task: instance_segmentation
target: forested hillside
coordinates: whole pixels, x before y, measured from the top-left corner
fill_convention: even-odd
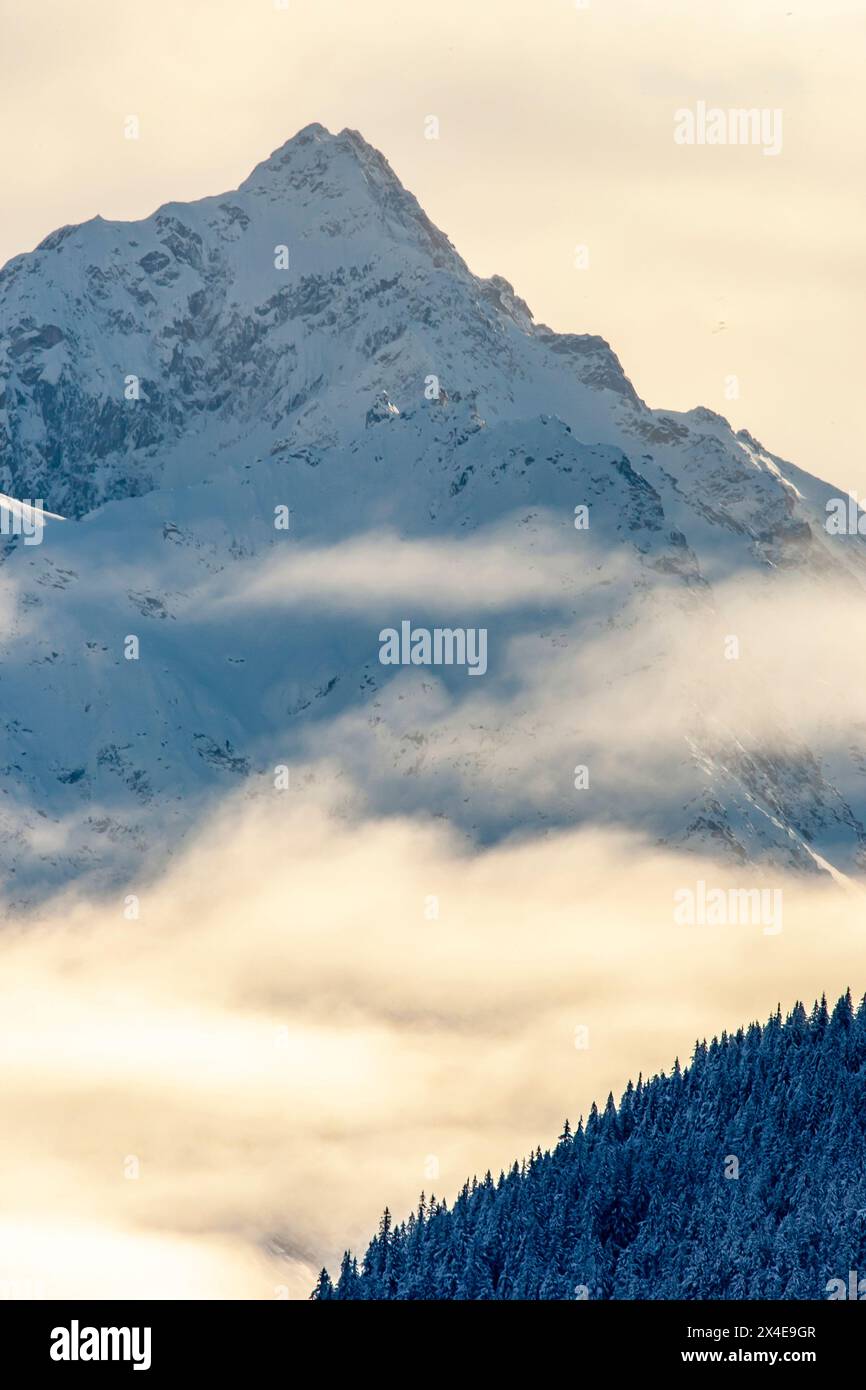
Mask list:
[[[395,1226],[387,1209],[361,1263],[347,1252],[335,1283],[324,1269],[312,1296],[316,1299],[562,1300],[567,1299],[817,1299],[850,1296],[851,1272],[866,1272],[866,1001],[855,1012],[848,992],[829,1014],[825,998],[808,1014],[799,1002],[784,1022],[780,1010],[767,1021],[696,1045],[691,1065],[628,1086],[617,1108],[612,1096],[573,1131],[567,1121],[553,1150],[536,1152],[494,1180],[490,1173],[465,1185],[453,1205],[422,1194],[417,1211]]]

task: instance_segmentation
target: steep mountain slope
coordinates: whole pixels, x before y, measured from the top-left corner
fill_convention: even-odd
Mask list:
[[[490,1174],[466,1184],[453,1205],[423,1195],[417,1212],[395,1226],[387,1210],[360,1266],[348,1252],[335,1286],[323,1269],[313,1297],[328,1300],[816,1299],[866,1297],[866,1282],[857,1283],[866,1261],[866,1186],[864,1180],[866,1053],[866,1000],[855,1013],[849,995],[839,1000],[830,1017],[824,1000],[807,1015],[799,1003],[783,1023],[779,1011],[769,1021],[696,1046],[691,1066],[627,1086],[618,1108],[611,1097],[572,1133],[567,1122],[554,1150],[535,1153],[494,1182]]]
[[[863,537],[827,535],[824,504],[837,491],[781,461],[712,412],[662,413],[643,405],[603,339],[550,332],[500,277],[476,278],[378,154],[353,131],[332,135],[316,124],[298,133],[231,194],[165,207],[139,223],[94,222],[62,229],[0,271],[0,486],[13,498],[39,499],[68,520],[48,523],[40,546],[9,535],[0,572],[9,602],[0,669],[3,863],[13,902],[87,871],[113,883],[158,860],[213,797],[245,778],[251,794],[269,794],[275,765],[329,761],[361,784],[375,807],[446,815],[480,838],[582,818],[609,821],[734,859],[859,871],[866,851],[866,760],[840,754],[852,732],[832,729],[820,748],[780,725],[770,749],[760,732],[709,717],[700,683],[685,696],[689,725],[603,770],[592,802],[576,803],[570,769],[575,762],[601,767],[628,726],[584,729],[570,712],[628,690],[639,667],[662,672],[680,622],[717,623],[719,586],[743,576],[770,585],[794,574],[831,593],[863,594],[866,554]],[[489,628],[490,670],[482,683],[448,670],[391,669],[378,662],[379,629],[404,620]],[[588,531],[574,529],[578,507],[587,507]],[[570,692],[553,710],[551,688]]]

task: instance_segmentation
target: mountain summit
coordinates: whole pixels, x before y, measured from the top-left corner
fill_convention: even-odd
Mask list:
[[[200,453],[247,459],[254,448],[268,452],[276,436],[319,447],[346,440],[384,383],[396,395],[414,398],[430,373],[450,382],[450,395],[473,396],[491,420],[562,408],[580,381],[634,398],[612,353],[598,338],[559,337],[533,328],[528,310],[502,278],[477,279],[399,181],[382,155],[351,130],[335,136],[313,124],[280,147],[233,192],[186,205],[170,203],[139,223],[94,221],[53,233],[31,254],[14,258],[0,274],[0,404],[0,486],[13,495],[41,496],[57,510],[80,516],[108,498],[139,494],[180,472],[190,480],[202,473],[187,444],[193,434]],[[606,411],[589,411],[589,396],[583,406],[598,419],[588,433],[598,438]]]
[[[504,277],[476,278],[377,151],[350,129],[335,136],[313,123],[259,164],[237,190],[189,204],[167,204],[139,223],[94,221],[53,233],[32,253],[14,258],[0,274],[0,489],[12,495],[42,497],[54,510],[79,517],[109,498],[141,494],[167,480],[196,481],[211,455],[242,462],[286,439],[296,446],[321,448],[350,440],[374,398],[385,388],[398,404],[421,399],[429,375],[443,383],[450,400],[470,400],[488,422],[551,414],[569,424],[579,438],[641,452],[652,445],[671,462],[709,447],[725,457],[737,503],[736,525],[761,517],[754,529],[798,536],[792,490],[781,485],[777,464],[735,438],[723,420],[706,412],[660,417],[643,406],[609,346],[594,334],[556,334],[539,324]]]

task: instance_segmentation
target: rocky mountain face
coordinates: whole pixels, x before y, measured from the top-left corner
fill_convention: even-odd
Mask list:
[[[445,816],[478,839],[584,821],[608,823],[733,860],[856,873],[866,861],[866,756],[849,728],[817,745],[780,726],[774,738],[719,718],[697,680],[683,699],[688,716],[668,740],[628,742],[628,692],[639,675],[663,669],[681,625],[724,631],[718,597],[732,580],[772,586],[793,575],[827,593],[863,594],[866,554],[863,537],[828,535],[825,503],[840,491],[790,465],[707,409],[672,414],[647,408],[601,337],[555,333],[539,323],[504,278],[476,278],[379,154],[352,130],[335,135],[310,125],[257,167],[236,192],[170,206],[137,223],[92,222],[59,230],[0,271],[0,467],[4,633],[0,655],[0,857],[12,903],[83,874],[108,885],[161,861],[203,811],[230,787],[269,795],[277,764],[358,782],[373,809]],[[402,621],[488,628],[491,662],[483,682],[451,668],[387,667],[378,660],[380,629]],[[15,499],[41,500],[53,514],[38,545],[19,532]],[[573,765],[599,770],[591,799],[575,797]]]

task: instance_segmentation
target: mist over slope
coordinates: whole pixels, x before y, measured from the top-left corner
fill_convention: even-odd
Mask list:
[[[258,165],[238,190],[189,204],[168,204],[140,223],[92,222],[59,230],[0,271],[0,485],[10,499],[40,499],[66,521],[48,520],[40,545],[3,530],[0,763],[5,769],[0,848],[10,904],[26,905],[47,888],[81,877],[110,892],[141,871],[155,872],[199,816],[240,784],[251,797],[272,795],[278,771],[331,757],[367,790],[370,809],[447,818],[478,842],[575,823],[613,826],[740,863],[859,875],[866,851],[866,747],[837,648],[863,620],[864,537],[828,533],[825,505],[839,490],[798,470],[703,408],[679,414],[648,409],[601,337],[547,330],[502,277],[476,278],[386,163],[357,133],[311,125]],[[483,680],[444,666],[382,665],[379,633],[402,624],[485,631],[488,658]],[[826,718],[790,699],[790,686],[824,691]]]
[[[649,846],[638,837],[574,829],[477,848],[442,821],[363,816],[361,791],[323,767],[274,802],[234,795],[190,835],[158,879],[125,883],[123,896],[88,897],[80,884],[0,932],[0,1061],[3,1069],[4,1123],[0,1141],[0,1286],[28,1298],[307,1297],[323,1264],[335,1275],[347,1244],[361,1255],[386,1202],[399,1222],[424,1192],[453,1200],[469,1173],[497,1172],[608,1095],[689,1056],[696,1037],[718,1035],[780,998],[786,1011],[818,983],[834,999],[863,969],[863,902],[824,877],[773,871],[770,883],[783,894],[775,931],[751,920],[682,923],[673,916],[674,891],[704,882],[734,894],[739,878],[711,859]],[[724,1181],[714,1158],[705,1180]],[[756,1174],[743,1162],[743,1194]],[[843,1156],[838,1180],[852,1180]]]

